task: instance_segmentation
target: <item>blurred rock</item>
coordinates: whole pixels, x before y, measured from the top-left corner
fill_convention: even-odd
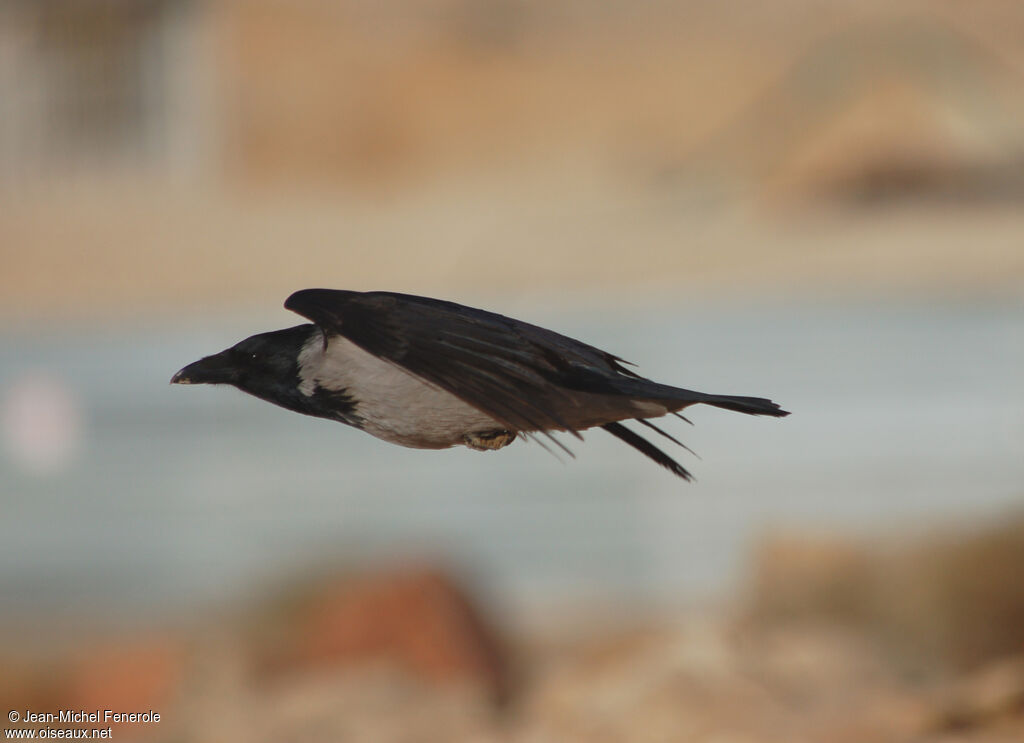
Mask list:
[[[111,710],[115,712],[154,712],[160,714],[160,722],[100,723],[100,727],[112,726],[115,738],[130,734],[132,739],[142,739],[163,734],[172,717],[172,711],[183,693],[182,684],[190,658],[185,643],[178,638],[168,635],[149,637],[133,637],[112,639],[79,651],[70,664],[68,689],[62,708],[78,710]]]
[[[539,680],[523,708],[532,733],[522,740],[559,741],[653,741],[786,741],[785,712],[767,689],[745,674],[726,624],[711,618],[691,618],[671,628],[636,631],[598,641],[568,657]]]
[[[1024,655],[996,662],[965,678],[954,683],[939,702],[933,727],[939,730],[950,730],[961,731],[989,726],[1007,719],[1015,718],[1024,732]]]
[[[936,536],[888,561],[877,590],[875,613],[877,626],[883,638],[894,648],[902,648],[908,660],[924,665],[934,664],[958,671],[975,669],[994,660],[1024,652],[1024,582],[1021,578],[1021,567],[1024,563],[1024,517],[1006,518],[1002,523],[959,535]]]
[[[868,634],[909,671],[928,674],[969,670],[999,658],[1024,651],[1024,582],[1020,578],[1020,566],[1024,564],[1024,520],[1011,518],[1000,524],[965,535],[936,536],[909,546],[870,546],[843,538],[784,535],[768,539],[758,550],[746,621],[756,624],[800,626],[817,621],[857,628]]]
[[[509,689],[509,679],[499,638],[466,593],[444,574],[430,570],[416,570],[331,582],[323,586],[298,607],[272,653],[260,665],[273,674],[296,672],[385,660],[429,682],[468,682],[481,685],[497,700],[503,700]]]
[[[873,643],[860,632],[824,623],[791,626],[747,628],[737,633],[735,651],[740,656],[744,673],[791,702],[810,703],[867,688],[880,691],[897,685],[891,664]]]
[[[496,741],[501,739],[493,715],[472,688],[449,685],[440,686],[414,677],[389,664],[370,662],[339,669],[313,669],[260,688],[249,700],[251,711],[243,716],[249,721],[250,736],[238,738],[246,742],[254,740],[273,742],[287,740],[330,743],[334,741],[367,741],[373,743],[414,743],[418,741]]]
[[[4,653],[0,656],[0,698],[10,709],[19,710],[46,711],[60,709],[67,697],[67,682],[64,665],[52,658],[34,658],[30,655],[9,653],[6,648]]]
[[[847,622],[862,623],[868,618],[876,582],[874,558],[865,547],[849,539],[830,535],[789,533],[773,536],[761,543],[755,555],[752,594],[752,608],[756,621],[772,623],[795,619],[822,619]]]

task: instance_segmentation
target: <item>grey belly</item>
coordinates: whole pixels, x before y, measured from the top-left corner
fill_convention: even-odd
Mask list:
[[[348,396],[356,402],[355,414],[360,420],[362,429],[379,439],[409,447],[437,449],[465,443],[463,437],[470,433],[500,430],[504,428],[499,422],[452,394],[423,380],[400,367],[366,352],[343,337],[330,337],[326,351],[318,338],[314,338],[303,351],[299,360],[305,388],[299,387],[306,394],[312,394],[317,386],[332,390],[345,390]]]
[[[380,439],[408,447],[434,449],[445,448],[465,443],[464,438],[467,434],[498,430],[504,428],[500,423],[449,393],[429,387],[421,382],[422,388],[412,395],[403,395],[388,399],[362,400],[355,410],[363,422],[363,430]]]

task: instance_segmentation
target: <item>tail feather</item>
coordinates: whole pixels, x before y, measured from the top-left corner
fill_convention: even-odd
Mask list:
[[[603,424],[602,428],[639,451],[660,465],[687,481],[692,481],[692,475],[681,465],[661,450],[639,435],[617,422]]]
[[[681,447],[685,449],[690,453],[697,457],[695,452],[676,438],[646,419],[641,418],[637,418],[636,421],[649,428]]]
[[[742,396],[708,394],[662,384],[641,378],[637,379],[621,377],[614,380],[614,388],[619,394],[642,400],[651,400],[670,405],[669,412],[675,412],[691,405],[701,403],[746,414],[779,417],[788,416],[789,412],[781,409],[779,405],[766,398]]]
[[[764,415],[776,417],[782,417],[789,416],[789,412],[781,409],[779,405],[766,398],[720,395],[704,395],[700,402],[720,408],[752,415]]]

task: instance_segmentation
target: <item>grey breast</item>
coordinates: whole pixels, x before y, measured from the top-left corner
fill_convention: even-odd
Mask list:
[[[299,356],[300,393],[311,397],[320,389],[335,392],[344,391],[356,403],[355,413],[361,418],[363,430],[385,441],[415,448],[444,448],[463,443],[467,434],[503,428],[499,422],[454,395],[428,382],[397,365],[374,356],[342,336],[330,335],[325,349],[322,337],[318,334],[305,344]]]

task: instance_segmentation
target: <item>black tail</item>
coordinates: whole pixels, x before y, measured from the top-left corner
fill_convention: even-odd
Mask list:
[[[703,395],[699,402],[725,409],[752,415],[764,415],[776,417],[784,417],[789,415],[788,411],[782,410],[780,406],[768,399],[752,397],[719,395]]]
[[[664,386],[641,379],[635,385],[645,384],[642,397],[667,402],[671,411],[675,406],[675,412],[690,405],[700,403],[752,415],[764,415],[776,417],[783,417],[790,414],[769,399],[743,396],[713,395]],[[692,476],[686,469],[660,449],[639,435],[617,422],[610,422],[601,427],[683,479],[691,482]],[[682,444],[646,420],[636,419],[677,444]],[[657,395],[651,395],[651,386],[660,388]]]
[[[650,400],[669,405],[669,411],[677,411],[694,404],[705,404],[746,414],[782,417],[789,415],[788,411],[782,410],[780,406],[768,399],[756,397],[709,394],[662,384],[643,378],[627,378],[619,376],[614,379],[614,388],[619,394],[642,400]]]

